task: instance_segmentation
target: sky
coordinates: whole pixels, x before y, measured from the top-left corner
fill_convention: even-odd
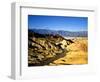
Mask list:
[[[86,17],[78,17],[64,16],[49,16],[43,15],[45,16],[41,15],[28,15],[28,29],[42,29],[57,30],[72,31],[87,31],[88,25],[88,18]]]

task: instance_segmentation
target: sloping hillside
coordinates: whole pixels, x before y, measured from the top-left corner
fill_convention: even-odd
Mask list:
[[[74,43],[70,40],[67,40],[62,37],[63,36],[57,35],[43,34],[33,33],[35,32],[29,31],[28,38],[28,65],[31,66],[35,66],[48,65],[53,62],[53,61],[65,56],[67,52],[67,45],[72,44],[70,43]]]
[[[67,46],[67,52],[65,56],[61,58],[57,59],[59,60],[52,61],[54,62],[50,64],[52,65],[56,65],[54,64],[59,65],[64,65],[68,64],[66,65],[71,64],[75,64],[73,65],[78,64],[87,64],[88,62],[88,47],[87,38],[80,38],[82,39],[78,38],[74,40],[74,44],[73,42],[72,44]]]

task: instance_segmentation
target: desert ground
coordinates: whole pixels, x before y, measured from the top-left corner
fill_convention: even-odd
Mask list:
[[[72,65],[87,64],[88,62],[88,41],[87,37],[73,37],[75,38],[69,37],[63,37],[59,35],[52,35],[40,34],[29,31],[28,44],[28,66],[43,66],[47,65],[51,66],[60,65]]]
[[[65,56],[56,60],[49,64],[52,65],[70,65],[75,64],[73,65],[78,64],[87,64],[88,62],[88,45],[87,38],[83,37],[80,37],[73,39],[73,42],[75,42],[67,46],[67,52]]]

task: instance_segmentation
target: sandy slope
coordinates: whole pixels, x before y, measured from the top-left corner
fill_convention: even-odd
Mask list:
[[[87,39],[85,38],[77,38],[79,39],[74,39],[74,43],[73,43],[67,47],[68,52],[67,52],[65,57],[59,58],[59,59],[54,61],[51,65],[57,64],[56,65],[62,64],[60,65],[67,64],[87,64],[88,62],[88,56],[87,45],[88,47]]]

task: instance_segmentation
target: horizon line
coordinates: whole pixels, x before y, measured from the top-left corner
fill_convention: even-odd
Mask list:
[[[49,29],[37,28],[27,28],[31,30],[33,29],[40,30],[38,29],[42,30],[46,30],[57,31],[65,31],[76,32],[80,32],[87,31],[88,33],[88,30],[78,30],[74,31],[70,30],[55,30]]]

